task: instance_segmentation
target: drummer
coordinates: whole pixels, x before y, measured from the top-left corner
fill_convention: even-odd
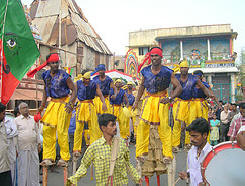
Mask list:
[[[203,182],[203,178],[201,172],[201,164],[204,159],[206,155],[211,149],[211,144],[207,143],[207,139],[210,129],[210,128],[209,124],[207,120],[203,118],[199,118],[195,120],[185,129],[189,132],[190,136],[190,139],[192,146],[188,153],[188,168],[189,168],[187,172],[180,172],[179,175],[180,178],[186,180],[188,183],[190,179],[190,186],[196,186],[205,185]]]
[[[236,140],[236,139],[239,129],[243,126],[245,126],[245,102],[241,102],[239,105],[239,109],[240,111],[237,115],[236,114],[233,118],[231,122],[231,123],[228,134],[226,134],[230,137],[230,141],[232,141]]]
[[[237,142],[238,144],[241,148],[242,149],[245,151],[245,125],[243,126],[239,129],[238,134],[236,138],[237,138]]]

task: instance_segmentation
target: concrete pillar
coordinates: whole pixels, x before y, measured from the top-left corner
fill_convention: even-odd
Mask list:
[[[208,51],[208,60],[211,60],[211,52],[210,45],[210,41],[211,40],[207,39]]]
[[[231,102],[235,102],[235,85],[236,87],[235,83],[236,79],[235,81],[235,75],[233,72],[230,77],[231,77]]]
[[[180,60],[183,60],[183,44],[181,39],[180,42]]]
[[[210,86],[212,83],[212,76],[213,75],[209,74],[208,75],[207,81]]]

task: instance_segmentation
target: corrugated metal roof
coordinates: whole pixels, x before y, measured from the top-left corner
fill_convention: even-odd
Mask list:
[[[44,1],[38,1],[38,5],[37,10],[35,16],[35,18],[40,17],[56,16],[60,14],[59,13],[61,6],[61,0],[48,0]]]
[[[61,30],[62,34],[61,45],[71,44],[78,39],[86,45],[96,51],[103,54],[112,55],[112,54],[106,45],[102,40],[99,35],[95,32],[92,26],[90,25],[82,12],[81,8],[76,4],[75,0],[40,0],[31,5],[31,12],[34,12],[32,24],[37,26],[43,39],[43,42],[52,45],[58,45],[59,41],[58,39],[59,35],[59,24],[58,17],[61,10],[62,26]],[[71,37],[70,34],[74,34]],[[65,33],[67,34],[65,37]]]
[[[51,17],[39,18],[34,18],[36,19],[32,20],[32,24],[36,26],[39,31],[44,43],[48,43],[47,42],[50,38],[53,28],[54,25],[57,19],[57,16],[49,16]]]

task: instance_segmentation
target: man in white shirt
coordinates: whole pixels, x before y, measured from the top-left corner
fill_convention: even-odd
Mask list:
[[[8,153],[10,164],[12,180],[12,184],[15,186],[16,184],[16,176],[17,170],[16,172],[16,167],[17,143],[17,134],[18,136],[17,128],[15,124],[14,119],[10,116],[6,115],[4,122],[4,124],[6,128],[7,139],[9,148],[9,152]]]
[[[221,135],[220,138],[221,142],[226,141],[228,141],[229,140],[227,134],[229,130],[230,124],[229,117],[228,117],[230,112],[232,112],[228,109],[229,107],[229,106],[227,103],[224,107],[224,109],[221,113],[220,118],[221,122],[220,131]]]
[[[4,124],[5,112],[6,106],[1,103],[0,104],[0,185],[3,186],[12,186],[11,174],[10,167],[10,163],[8,153],[9,153],[8,149],[8,145],[7,138],[6,129]]]
[[[33,185],[38,186],[39,184],[39,162],[38,151],[40,151],[41,147],[41,143],[37,124],[35,122],[33,117],[29,115],[29,109],[27,104],[23,102],[19,104],[19,110],[21,115],[14,119],[18,132],[18,186],[22,186]]]
[[[188,130],[190,135],[190,139],[192,146],[188,153],[188,168],[187,172],[180,172],[178,176],[182,179],[189,180],[190,178],[190,185],[193,186],[200,186],[205,185],[204,182],[203,178],[201,174],[201,164],[208,152],[212,149],[210,144],[207,141],[208,134],[210,130],[210,127],[208,121],[203,118],[199,118],[195,120],[186,128],[187,132]]]

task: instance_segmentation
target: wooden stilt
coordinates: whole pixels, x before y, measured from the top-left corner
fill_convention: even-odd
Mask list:
[[[172,176],[172,180],[173,186],[175,186],[175,181],[174,183],[176,172],[176,160],[177,162],[176,158],[176,154],[178,153],[173,153],[173,158],[172,163],[173,169]]]
[[[173,175],[172,176],[173,172],[173,163],[171,160],[171,163],[167,164],[168,174],[168,186],[173,186],[173,179],[172,181]]]
[[[64,168],[64,185],[66,185],[68,176],[68,167],[66,165]]]
[[[47,186],[47,182],[48,172],[48,167],[47,166],[43,166],[42,168],[43,174],[43,178],[42,182],[43,186]]]
[[[76,173],[77,160],[78,159],[73,157],[73,173],[72,171],[73,175]]]
[[[93,164],[91,164],[90,171],[90,180],[93,180]]]

